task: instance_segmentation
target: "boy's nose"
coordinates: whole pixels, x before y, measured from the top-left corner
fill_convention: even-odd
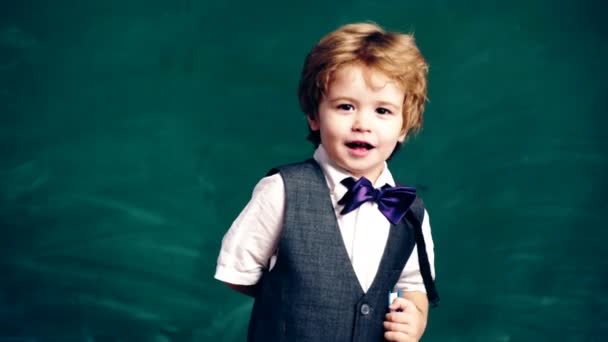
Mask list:
[[[353,132],[354,131],[361,132],[370,131],[370,128],[369,115],[365,113],[358,113],[355,117],[352,127]]]

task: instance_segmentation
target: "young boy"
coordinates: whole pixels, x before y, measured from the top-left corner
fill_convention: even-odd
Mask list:
[[[359,23],[344,26],[324,37],[307,56],[302,72],[299,89],[300,104],[309,124],[309,139],[317,146],[312,159],[274,169],[256,185],[252,197],[223,239],[215,276],[232,288],[255,298],[248,334],[248,341],[417,341],[425,331],[429,303],[438,299],[434,286],[433,247],[428,216],[414,188],[396,187],[386,162],[405,140],[406,136],[420,128],[426,96],[427,64],[410,35],[386,32],[375,24]],[[389,293],[396,291],[400,295],[389,303]]]

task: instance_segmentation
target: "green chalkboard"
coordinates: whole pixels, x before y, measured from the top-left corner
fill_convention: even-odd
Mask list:
[[[296,90],[300,68],[307,51],[321,36],[347,22],[373,20],[391,30],[413,32],[431,66],[429,97],[423,132],[409,140],[390,166],[400,180],[418,186],[428,207],[436,246],[437,281],[443,304],[431,313],[425,341],[605,341],[608,337],[608,251],[608,227],[603,216],[608,210],[608,170],[606,62],[608,58],[608,33],[603,17],[607,6],[593,1],[354,1],[260,2],[238,1],[23,1],[0,3],[0,341],[243,341],[252,302],[212,279],[221,238],[250,195],[253,185],[272,166],[309,157],[314,149],[306,140],[306,122],[297,105]]]

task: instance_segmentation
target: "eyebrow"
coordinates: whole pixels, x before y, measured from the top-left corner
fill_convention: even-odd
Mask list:
[[[347,96],[335,96],[337,97],[330,98],[329,101],[333,103],[336,102],[341,101],[345,101],[354,103],[358,103],[359,102],[355,99]],[[400,109],[400,105],[391,102],[385,101],[380,101],[376,103],[379,106],[387,106],[392,107],[396,109]]]
[[[328,99],[330,100],[328,101],[333,102],[344,101],[357,103],[359,102],[355,99],[347,96],[336,96]]]
[[[385,101],[381,101],[377,103],[379,104],[378,105],[388,106],[393,107],[397,109],[401,108],[399,107],[401,106],[394,103]]]

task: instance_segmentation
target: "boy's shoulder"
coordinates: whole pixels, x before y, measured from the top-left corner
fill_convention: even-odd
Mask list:
[[[423,222],[425,209],[424,203],[421,197],[417,196],[415,200],[410,207],[409,211],[412,213],[417,222],[412,222],[415,224],[419,225]]]
[[[318,163],[312,158],[310,158],[305,160],[297,162],[276,166],[270,169],[266,174],[266,176],[270,176],[279,173],[286,174],[288,175],[296,172],[315,171],[320,170]]]

